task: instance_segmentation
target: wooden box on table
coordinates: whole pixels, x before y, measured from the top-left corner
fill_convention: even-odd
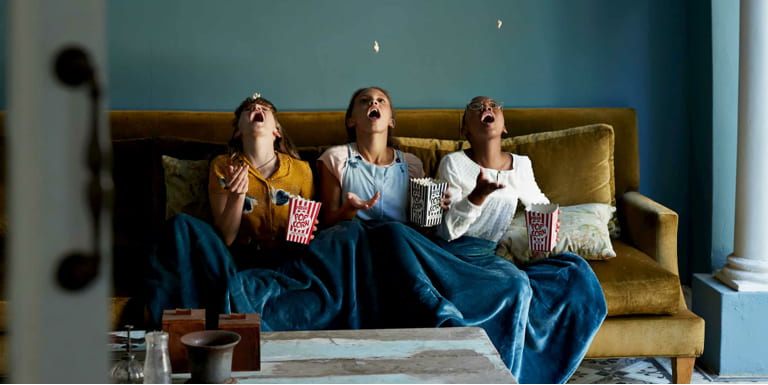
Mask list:
[[[186,334],[197,331],[201,331],[205,330],[205,309],[172,309],[163,311],[162,322],[162,329],[169,334],[169,352],[171,363],[172,373],[184,373],[189,372],[188,352],[186,347],[181,343],[180,338]]]
[[[232,367],[233,371],[260,371],[260,314],[256,313],[234,313],[232,314],[220,314],[219,319],[219,329],[238,333],[241,337],[240,342],[234,347]]]

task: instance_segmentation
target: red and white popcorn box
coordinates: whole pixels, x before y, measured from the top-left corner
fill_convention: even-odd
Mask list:
[[[315,221],[320,211],[321,203],[297,197],[291,196],[289,202],[289,218],[286,236],[286,241],[309,244],[310,238]]]
[[[443,211],[440,206],[440,201],[443,196],[443,192],[448,186],[448,182],[441,182],[431,178],[411,178],[409,183],[410,199],[410,213],[409,218],[411,222],[424,227],[429,227],[437,225],[441,223]]]
[[[529,246],[531,251],[549,252],[553,250],[557,242],[557,225],[559,209],[559,204],[533,204],[525,210],[526,223],[529,239]]]

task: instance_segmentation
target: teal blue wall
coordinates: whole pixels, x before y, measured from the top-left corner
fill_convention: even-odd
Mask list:
[[[731,0],[712,0],[712,46],[713,52],[712,133],[713,142],[712,155],[713,162],[712,175],[713,180],[712,229],[712,246],[710,264],[697,271],[707,272],[704,268],[719,269],[726,263],[726,257],[733,252],[735,204],[736,164],[738,109],[739,10],[739,3]]]
[[[283,110],[318,110],[343,109],[355,88],[375,84],[390,90],[396,108],[461,108],[471,96],[485,94],[505,101],[509,107],[636,107],[640,124],[641,191],[681,214],[680,238],[681,272],[685,282],[690,281],[692,259],[703,257],[690,255],[692,210],[711,210],[689,199],[696,186],[697,165],[693,163],[692,136],[707,130],[692,126],[690,95],[692,61],[686,58],[702,27],[688,19],[697,2],[688,0],[394,0],[379,3],[347,0],[227,0],[107,0],[109,105],[110,109],[183,110],[231,110],[240,100],[258,90]],[[374,39],[380,42],[380,53],[371,50]],[[501,29],[496,29],[496,19],[504,21]],[[5,91],[5,78],[0,79],[0,90]],[[5,109],[4,91],[0,106]]]
[[[110,77],[113,109],[205,109],[228,110],[257,88],[283,109],[336,109],[344,107],[353,89],[373,83],[391,90],[396,106],[412,108],[437,107],[459,107],[476,94],[489,94],[503,99],[511,106],[540,106],[631,105],[647,111],[648,106],[679,98],[672,105],[680,105],[684,12],[680,3],[668,5],[668,1],[593,1],[534,0],[524,1],[406,0],[367,2],[344,0],[311,1],[289,0],[281,1],[138,0],[130,1],[108,1]],[[374,39],[380,42],[381,50],[377,55],[371,48]],[[501,30],[496,29],[497,18],[505,22]]]

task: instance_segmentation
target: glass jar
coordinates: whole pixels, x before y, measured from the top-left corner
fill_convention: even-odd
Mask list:
[[[144,384],[166,384],[171,383],[171,368],[168,344],[169,336],[167,332],[158,331],[147,333],[145,337],[146,345],[146,353],[144,367]]]
[[[119,384],[140,384],[144,382],[143,365],[139,361],[135,359],[135,355],[129,353],[122,359],[115,364],[112,369],[110,375],[112,383]]]
[[[131,336],[133,325],[125,325],[126,331],[125,343],[126,351],[121,360],[114,364],[110,372],[110,378],[112,383],[121,384],[138,384],[143,383],[144,378],[143,373],[143,364],[137,360],[132,352],[133,340]]]

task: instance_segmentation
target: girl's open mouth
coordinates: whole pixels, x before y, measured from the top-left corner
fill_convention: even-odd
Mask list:
[[[375,108],[374,108],[370,110],[368,114],[368,117],[372,119],[377,119],[381,117],[380,112]]]
[[[495,121],[495,118],[492,112],[488,111],[485,111],[481,117],[481,120],[482,122],[487,124],[492,123]]]

